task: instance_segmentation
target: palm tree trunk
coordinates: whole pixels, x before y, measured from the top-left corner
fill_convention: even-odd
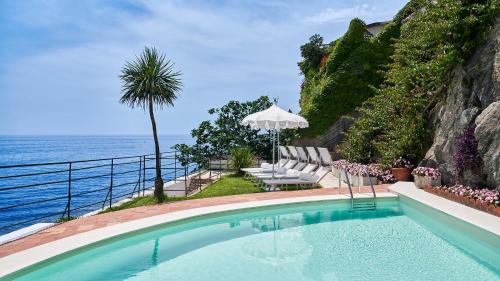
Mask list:
[[[151,120],[152,126],[155,145],[156,172],[154,194],[154,196],[158,202],[164,202],[163,181],[161,171],[161,165],[160,150],[158,138],[157,133],[156,123],[153,110],[153,101],[151,96],[149,99],[149,112]]]

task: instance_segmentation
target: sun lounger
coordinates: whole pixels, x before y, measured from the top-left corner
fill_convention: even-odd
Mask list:
[[[314,172],[318,166],[317,164],[308,164],[301,170],[300,170],[296,168],[287,170],[288,171],[283,172],[279,172],[274,175],[275,180],[276,179],[289,178],[287,179],[299,178],[300,173],[305,173],[314,174]],[[273,177],[272,173],[262,173],[258,174],[252,174],[252,176],[256,178],[256,180],[272,179]]]
[[[319,147],[317,148],[320,155],[321,160],[324,166],[331,166],[332,164],[332,160],[331,156],[329,152],[326,148],[319,148]]]
[[[286,147],[284,146],[280,146],[278,147],[281,155],[281,158],[289,159],[290,157],[290,155]]]
[[[272,164],[268,163],[263,163],[262,162],[261,167],[246,168],[242,168],[241,171],[248,173],[249,172],[262,172],[260,171],[272,172]],[[280,167],[282,167],[286,165],[286,164],[290,161],[286,159],[282,159],[275,164],[275,170],[276,170]]]
[[[315,148],[313,147],[306,147],[306,148],[308,155],[308,160],[309,162],[320,163],[320,161],[321,161],[317,152]]]
[[[303,162],[308,162],[308,158],[306,153],[303,147],[296,147],[298,154],[299,160]]]
[[[275,190],[279,186],[287,186],[291,185],[304,186],[312,186],[317,185],[322,178],[329,172],[329,168],[321,167],[313,175],[306,173],[300,173],[299,178],[295,179],[279,179],[263,180],[263,184],[264,183],[268,190]]]
[[[298,152],[295,146],[287,146],[287,147],[290,152],[291,158],[298,160],[299,160]]]
[[[298,164],[296,160],[290,160],[284,167],[280,167],[276,169],[275,170],[275,174],[285,174],[288,170],[292,169],[292,168],[301,172],[303,168],[304,169],[307,164],[302,162],[298,162]],[[268,174],[272,175],[272,168],[270,169],[265,169],[258,171],[248,171],[247,174],[252,177],[256,177],[263,174]]]

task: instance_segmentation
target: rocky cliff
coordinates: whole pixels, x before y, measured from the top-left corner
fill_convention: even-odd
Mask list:
[[[465,175],[465,183],[475,186],[483,185],[500,187],[500,19],[497,19],[497,23],[485,42],[464,65],[458,66],[454,69],[448,84],[440,93],[441,97],[439,102],[431,110],[428,121],[430,130],[434,131],[431,148],[427,151],[423,165],[438,166],[443,173],[443,183],[448,184],[453,181],[454,169],[453,165],[454,141],[456,136],[472,125],[476,126],[474,134],[478,144],[478,151],[482,160],[480,168],[475,171],[468,171]]]

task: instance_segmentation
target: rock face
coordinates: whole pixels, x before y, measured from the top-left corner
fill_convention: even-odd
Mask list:
[[[478,150],[482,160],[481,168],[475,172],[468,171],[464,179],[465,183],[474,186],[488,185],[500,188],[500,20],[497,19],[497,24],[483,45],[477,49],[466,65],[455,67],[448,85],[442,92],[443,97],[432,110],[428,120],[430,128],[434,130],[434,135],[431,146],[426,155],[422,164],[439,167],[443,175],[442,179],[445,184],[451,183],[454,179],[453,155],[455,137],[471,125],[476,125],[474,136],[478,142]]]
[[[484,172],[487,176],[487,183],[499,187],[500,179],[500,101],[491,103],[476,119],[474,124],[476,124],[475,135],[478,142],[478,152],[482,155]]]

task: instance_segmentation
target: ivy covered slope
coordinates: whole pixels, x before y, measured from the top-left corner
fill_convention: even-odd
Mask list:
[[[399,37],[402,21],[416,9],[418,3],[411,2],[397,14],[393,21],[387,24],[381,32],[374,37],[367,36],[366,26],[364,22],[359,19],[353,19],[345,35],[327,45],[323,45],[323,38],[319,35],[312,36],[309,42],[300,47],[303,60],[299,63],[299,67],[304,77],[300,98],[301,114],[310,122],[310,127],[304,131],[305,136],[312,137],[323,133],[336,121],[343,115],[353,112],[355,108],[359,106],[370,97],[374,95],[373,87],[378,87],[383,81],[382,71],[388,63],[393,52],[394,40]]]
[[[341,147],[341,152],[344,157],[352,161],[389,163],[398,157],[412,155],[421,160],[432,142],[433,134],[433,125],[429,120],[430,111],[442,99],[442,95],[449,82],[452,70],[459,65],[465,64],[478,46],[484,43],[485,35],[489,33],[499,11],[498,0],[480,1],[440,0],[442,1],[418,1],[419,8],[405,20],[401,27],[400,37],[394,45],[394,52],[382,83],[375,95],[366,101],[360,109],[361,115],[348,132],[346,140]],[[454,112],[455,116],[461,112]],[[451,140],[455,136],[448,136]]]

